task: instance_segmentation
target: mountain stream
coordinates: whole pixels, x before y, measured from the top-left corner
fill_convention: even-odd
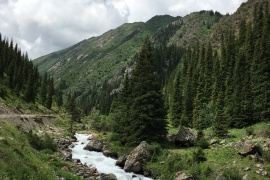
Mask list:
[[[144,177],[144,176],[126,172],[122,169],[119,167],[115,165],[116,161],[116,160],[105,156],[100,152],[99,152],[90,151],[82,149],[89,143],[88,137],[91,135],[89,134],[76,134],[77,142],[74,143],[74,148],[72,148],[72,158],[75,159],[80,159],[81,163],[85,164],[85,163],[89,166],[96,167],[99,173],[104,173],[108,174],[110,173],[115,174],[118,180],[153,180],[150,178]]]

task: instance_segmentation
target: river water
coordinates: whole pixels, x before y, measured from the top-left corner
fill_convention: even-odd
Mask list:
[[[135,174],[125,172],[124,170],[119,167],[115,165],[116,161],[116,160],[105,156],[100,152],[89,151],[83,149],[87,144],[90,140],[87,140],[90,135],[91,134],[77,134],[75,135],[78,141],[74,143],[74,148],[72,148],[72,158],[75,159],[80,159],[81,163],[85,163],[89,166],[96,167],[99,173],[106,173],[106,174],[110,173],[115,174],[118,180],[153,180],[150,178],[148,178],[141,175],[136,175],[136,177],[131,177]]]

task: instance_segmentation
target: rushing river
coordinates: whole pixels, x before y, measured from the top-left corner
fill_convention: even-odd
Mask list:
[[[117,162],[113,159],[105,156],[100,152],[97,152],[85,150],[83,149],[87,144],[90,140],[86,139],[91,135],[89,134],[76,134],[76,139],[77,138],[78,142],[74,143],[74,148],[72,148],[72,158],[75,159],[80,159],[81,163],[85,163],[90,166],[95,167],[96,167],[99,173],[106,173],[106,174],[110,173],[115,174],[118,180],[152,180],[152,179],[145,177],[141,175],[136,175],[136,177],[131,177],[135,174],[125,172],[124,170],[114,164]]]

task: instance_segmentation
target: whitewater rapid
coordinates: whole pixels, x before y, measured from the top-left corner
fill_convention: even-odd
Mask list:
[[[105,156],[100,152],[99,152],[90,151],[82,149],[91,141],[87,138],[92,135],[90,134],[76,134],[77,142],[74,143],[74,147],[72,149],[72,158],[75,159],[80,159],[81,163],[85,164],[85,162],[88,166],[95,167],[96,167],[99,173],[106,173],[106,174],[110,173],[115,174],[118,180],[153,180],[150,178],[144,177],[144,176],[126,172],[122,169],[119,167],[115,165],[116,161],[116,160]],[[132,177],[134,175],[137,177]]]

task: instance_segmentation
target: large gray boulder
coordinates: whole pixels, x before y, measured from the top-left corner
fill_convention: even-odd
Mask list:
[[[103,146],[102,142],[97,139],[93,139],[82,149],[86,150],[100,152],[102,152]]]
[[[174,137],[174,141],[176,146],[189,147],[195,146],[194,145],[195,141],[197,137],[196,132],[191,129],[192,128],[188,128],[184,126],[183,126]]]
[[[143,168],[144,164],[145,164],[151,160],[152,154],[150,146],[147,142],[143,141],[128,155],[128,156],[125,162],[124,169],[127,172],[133,172],[138,174],[143,173]]]

